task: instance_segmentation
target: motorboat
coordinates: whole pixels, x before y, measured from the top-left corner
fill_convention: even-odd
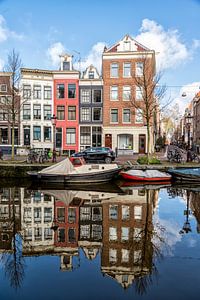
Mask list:
[[[178,168],[174,169],[172,168],[168,170],[169,174],[171,174],[173,179],[177,180],[178,181],[183,181],[196,182],[200,182],[200,168],[198,167],[194,168]]]
[[[85,160],[81,157],[71,157],[63,160],[62,161],[51,166],[43,169],[37,172],[27,172],[27,174],[31,176],[33,180],[41,182],[53,183],[76,184],[85,184],[106,182],[110,181],[120,172],[122,168],[117,165],[113,163],[109,164],[86,164]]]
[[[170,174],[156,170],[139,170],[132,169],[125,171],[121,171],[120,174],[123,178],[129,181],[133,181],[158,182],[163,182],[170,181],[172,176]]]

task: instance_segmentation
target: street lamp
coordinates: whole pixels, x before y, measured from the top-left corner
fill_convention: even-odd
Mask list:
[[[189,199],[190,193],[187,189],[186,194],[187,192],[187,206],[185,211],[184,209],[184,215],[186,215],[186,219],[184,223],[183,227],[180,231],[179,233],[181,234],[188,233],[192,231],[191,228],[189,220],[190,211],[189,208]]]
[[[54,113],[52,117],[51,116],[51,120],[53,127],[53,150],[57,149],[56,148],[56,136],[55,132],[56,126],[57,118]]]
[[[190,113],[188,113],[185,118],[186,122],[186,125],[188,137],[188,149],[190,149],[190,142],[191,136],[190,138],[191,132],[191,121],[193,117]]]

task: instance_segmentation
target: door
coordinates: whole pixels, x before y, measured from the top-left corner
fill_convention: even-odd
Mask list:
[[[24,144],[25,146],[29,146],[30,144],[30,127],[28,126],[26,127],[24,127]]]
[[[144,154],[146,151],[146,136],[144,135],[139,135],[139,153]]]
[[[112,134],[106,134],[105,137],[105,147],[108,147],[112,149]]]

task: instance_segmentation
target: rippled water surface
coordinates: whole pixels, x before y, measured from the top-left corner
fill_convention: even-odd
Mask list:
[[[69,190],[62,188],[58,189],[54,187],[22,187],[4,184],[0,188],[0,299],[38,299],[163,299],[199,299],[200,289],[199,281],[200,275],[200,186],[134,186],[124,185],[120,187],[114,186],[99,186],[91,191],[76,189]]]

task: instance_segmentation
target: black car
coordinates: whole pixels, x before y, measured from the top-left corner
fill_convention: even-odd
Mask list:
[[[90,147],[81,152],[78,152],[71,155],[73,157],[82,157],[84,158],[86,162],[98,162],[103,161],[106,163],[110,163],[115,160],[115,154],[113,150],[111,148],[107,147]]]

